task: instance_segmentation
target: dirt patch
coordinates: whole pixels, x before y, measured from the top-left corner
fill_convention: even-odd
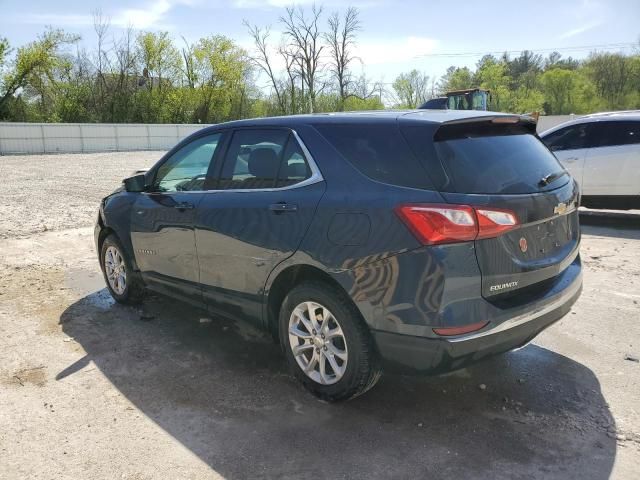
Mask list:
[[[40,366],[25,368],[13,372],[10,376],[4,383],[10,384],[23,387],[25,386],[32,385],[39,387],[43,387],[47,382],[46,366],[40,364]]]

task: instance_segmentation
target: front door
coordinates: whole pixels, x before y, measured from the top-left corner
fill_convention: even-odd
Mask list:
[[[216,190],[205,193],[197,212],[196,227],[196,243],[200,266],[200,279],[205,300],[213,312],[255,320],[261,319],[262,295],[267,277],[274,267],[294,253],[304,237],[325,187],[317,168],[304,153],[295,135],[287,129],[239,129],[233,134],[220,172]]]
[[[222,135],[217,133],[199,137],[177,150],[156,169],[152,185],[147,192],[141,193],[132,210],[131,229],[131,237],[137,264],[146,283],[150,288],[194,302],[202,302],[195,244],[194,224],[198,207],[203,197],[205,180]]]

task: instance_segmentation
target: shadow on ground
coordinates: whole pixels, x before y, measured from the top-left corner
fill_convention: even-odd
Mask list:
[[[561,478],[604,479],[610,476],[616,449],[615,441],[606,434],[614,423],[594,374],[582,365],[546,349],[532,345],[449,376],[433,378],[386,376],[372,391],[350,402],[332,405],[317,401],[303,390],[289,374],[278,347],[266,337],[241,324],[223,320],[200,324],[201,312],[169,300],[150,296],[143,309],[153,319],[142,322],[139,310],[114,304],[104,289],[71,305],[60,318],[64,332],[80,343],[88,355],[57,374],[59,381],[93,362],[134,405],[214,469],[226,478]]]

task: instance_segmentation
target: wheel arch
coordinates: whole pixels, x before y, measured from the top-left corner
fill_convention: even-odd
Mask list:
[[[111,227],[107,225],[103,224],[102,220],[100,220],[100,224],[101,228],[98,235],[97,244],[97,254],[100,259],[103,244],[106,238],[110,235],[115,236],[129,257],[132,267],[135,271],[139,271],[135,257],[127,248],[118,234],[116,230]]]
[[[334,276],[318,267],[307,264],[298,264],[288,266],[277,273],[266,292],[265,310],[265,325],[275,340],[279,342],[279,324],[278,320],[281,306],[288,292],[297,285],[306,281],[319,281],[330,285],[338,289],[351,301],[352,301],[346,289]]]
[[[98,250],[98,254],[100,255],[104,241],[111,233],[117,237],[118,237],[117,233],[110,227],[102,225],[99,233],[97,246]]]

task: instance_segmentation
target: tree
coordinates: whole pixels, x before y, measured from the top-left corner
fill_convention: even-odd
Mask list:
[[[468,67],[459,68],[451,66],[441,78],[439,84],[439,90],[443,93],[452,90],[460,90],[473,88],[473,74]]]
[[[570,57],[566,59],[562,59],[562,55],[558,52],[551,52],[548,56],[543,63],[545,71],[554,68],[561,68],[569,70],[575,70],[579,68],[581,62]]]
[[[612,109],[623,108],[626,103],[626,95],[634,90],[637,94],[637,88],[638,84],[637,79],[640,74],[635,67],[633,59],[624,55],[615,53],[599,53],[597,54],[591,54],[585,63],[584,67],[587,74],[595,86],[597,94],[604,99],[608,108]]]
[[[517,79],[529,72],[540,72],[542,68],[543,62],[542,56],[527,50],[523,50],[519,56],[507,62],[508,66],[508,73],[513,79]]]
[[[272,64],[271,53],[269,50],[268,39],[270,35],[270,27],[262,28],[255,25],[251,25],[245,20],[244,24],[247,28],[252,39],[256,53],[250,58],[254,65],[258,67],[267,77],[276,96],[279,109],[281,113],[285,113],[286,109],[285,100],[280,88],[280,82]],[[285,60],[288,72],[291,72],[292,61],[286,52],[281,52]]]
[[[349,67],[355,58],[352,51],[356,41],[356,35],[361,27],[358,10],[353,7],[349,7],[346,11],[342,19],[338,12],[334,12],[328,19],[329,32],[325,33],[325,38],[329,47],[330,59],[329,69],[337,85],[340,101],[339,109],[343,111],[346,98],[351,94],[349,90],[352,80]]]
[[[304,88],[298,89],[298,82],[302,80],[301,69],[297,61],[297,55],[295,49],[283,42],[278,49],[278,53],[282,56],[284,63],[286,75],[286,79],[284,83],[287,87],[282,89],[285,103],[289,107],[284,109],[283,113],[287,113],[294,114],[300,112],[302,105],[299,103],[303,96]],[[302,93],[298,95],[300,89]]]
[[[572,92],[574,85],[574,79],[571,71],[559,68],[555,68],[545,72],[542,76],[542,83],[546,99],[547,108],[546,109],[548,114],[565,114],[572,113]]]
[[[492,97],[493,109],[499,111],[510,111],[510,87],[511,79],[507,73],[507,66],[504,60],[498,61],[494,56],[485,56],[478,65],[478,68],[475,74],[475,80],[482,88],[490,91]]]
[[[30,86],[41,92],[45,85],[55,81],[55,70],[62,66],[67,61],[60,51],[62,47],[77,41],[79,37],[67,34],[61,30],[49,29],[35,41],[30,43],[23,47],[18,48],[16,57],[8,72],[4,75],[0,89],[0,112],[2,112],[7,102],[20,89]],[[8,51],[8,44],[5,40],[2,47],[3,57]]]
[[[168,32],[141,32],[137,38],[138,58],[141,64],[145,85],[150,91],[157,87],[160,92],[163,87],[163,80],[174,80],[180,69],[180,54],[170,38]]]
[[[301,7],[286,7],[286,15],[280,17],[280,21],[284,28],[285,43],[290,48],[293,55],[309,97],[309,113],[313,113],[315,109],[315,104],[318,88],[319,75],[322,69],[321,57],[324,47],[321,43],[322,35],[319,25],[323,9],[313,4],[310,15]]]
[[[205,123],[216,123],[231,119],[234,108],[242,110],[242,103],[244,99],[245,87],[250,71],[250,61],[245,50],[236,45],[234,41],[221,35],[216,35],[200,39],[194,48],[194,68],[198,81],[196,88],[199,93],[194,113],[195,121]]]
[[[114,40],[113,51],[113,58],[108,61],[108,80],[106,84],[108,95],[104,109],[98,110],[104,117],[108,117],[110,122],[122,122],[134,120],[133,114],[138,110],[136,98],[139,86],[139,76],[137,52],[135,45],[134,33],[132,29],[128,27],[119,40]],[[142,121],[138,116],[137,121]]]
[[[392,85],[399,100],[399,106],[402,108],[416,108],[426,101],[428,97],[428,93],[429,77],[415,69],[407,73],[403,73],[398,76]]]

